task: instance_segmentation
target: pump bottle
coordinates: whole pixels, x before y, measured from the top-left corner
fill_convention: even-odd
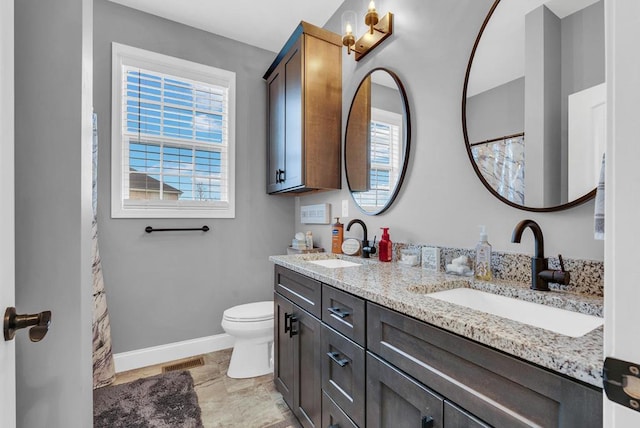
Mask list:
[[[379,260],[382,262],[388,262],[392,261],[392,243],[389,236],[388,231],[389,228],[380,228],[383,230],[382,237],[380,240],[378,245],[379,249]]]
[[[492,249],[491,245],[488,241],[488,237],[486,231],[486,227],[481,225],[480,240],[476,246],[475,267],[475,278],[481,280],[488,281],[492,279],[491,262],[491,257]]]
[[[342,248],[344,229],[344,225],[339,222],[339,217],[336,217],[336,222],[332,226],[332,253],[337,254],[342,254]]]

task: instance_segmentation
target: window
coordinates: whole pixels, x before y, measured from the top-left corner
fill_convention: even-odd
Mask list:
[[[385,207],[391,196],[392,191],[391,184],[396,183],[400,170],[401,151],[400,142],[402,131],[402,115],[384,110],[371,108],[370,137],[370,175],[369,190],[365,192],[357,192],[353,194],[355,201],[366,211],[376,211]]]
[[[235,218],[234,190],[235,73],[139,49],[114,43],[112,54],[113,61],[112,80],[112,217],[138,218]]]

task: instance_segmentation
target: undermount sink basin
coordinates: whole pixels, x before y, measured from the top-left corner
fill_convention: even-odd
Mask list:
[[[595,329],[603,324],[603,318],[521,300],[468,288],[458,288],[431,293],[427,296],[434,298],[523,323],[571,337],[580,337]]]
[[[325,260],[320,260],[308,261],[311,263],[316,264],[323,267],[330,268],[342,268],[349,267],[360,266],[360,264],[345,260],[339,259],[323,259]]]

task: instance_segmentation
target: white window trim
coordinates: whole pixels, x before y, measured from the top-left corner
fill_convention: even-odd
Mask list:
[[[112,81],[111,144],[112,148],[111,167],[111,218],[235,218],[235,152],[236,80],[234,72],[229,71],[113,42],[112,47]],[[228,143],[227,147],[228,165],[228,203],[216,203],[206,204],[184,201],[145,201],[128,202],[124,200],[123,177],[123,160],[124,140],[122,122],[122,64],[131,64],[159,72],[228,88],[228,127],[227,131]]]

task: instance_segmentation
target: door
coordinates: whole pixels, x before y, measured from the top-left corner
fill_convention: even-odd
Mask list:
[[[276,69],[269,78],[268,85],[268,132],[267,193],[272,193],[281,190],[284,177],[285,151],[285,90],[284,67],[281,63]]]
[[[291,317],[293,314],[293,304],[284,298],[279,294],[274,292],[274,336],[275,340],[274,349],[274,381],[277,389],[282,395],[284,400],[289,407],[293,409],[294,379],[293,348],[293,341],[291,337]]]
[[[3,315],[6,307],[15,306],[15,292],[14,288],[15,276],[14,223],[14,63],[14,36],[13,29],[14,23],[13,0],[0,2],[0,198],[2,202],[0,206],[0,309]],[[5,341],[0,339],[0,396],[0,413],[3,427],[11,428],[15,427],[16,420],[15,387],[15,341]]]
[[[638,129],[638,100],[640,96],[640,56],[637,49],[637,42],[640,38],[640,2],[624,0],[609,0],[605,2],[607,57],[607,122],[605,240],[605,335],[604,349],[605,355],[640,365],[640,344],[636,324],[640,294],[637,269],[640,252],[637,221],[640,210],[640,169],[637,164],[640,159],[640,149]],[[604,398],[604,428],[640,427],[640,413]],[[640,394],[636,393],[636,401],[640,401]]]
[[[295,384],[294,395],[294,412],[304,428],[321,427],[321,402],[322,398],[321,385],[321,324],[319,320],[296,305],[292,305],[295,313],[290,325],[293,330],[294,362],[294,380]]]

